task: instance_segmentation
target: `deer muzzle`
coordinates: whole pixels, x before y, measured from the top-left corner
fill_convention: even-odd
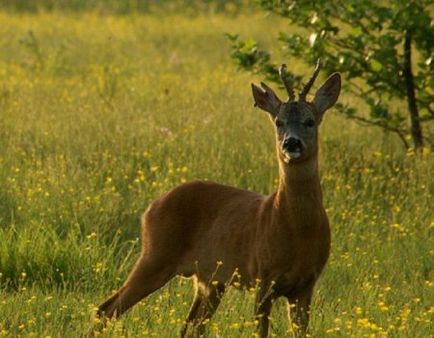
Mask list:
[[[284,140],[284,141],[282,145],[282,149],[287,161],[285,162],[288,162],[293,159],[298,159],[301,155],[304,148],[302,143],[300,139],[293,137],[289,137]]]

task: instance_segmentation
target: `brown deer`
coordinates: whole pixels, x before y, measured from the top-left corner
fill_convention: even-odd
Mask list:
[[[175,276],[193,277],[196,290],[192,306],[181,331],[182,338],[191,330],[194,336],[204,332],[204,321],[212,316],[216,310],[227,285],[235,281],[246,287],[258,287],[255,311],[260,337],[268,337],[269,316],[274,298],[285,296],[288,302],[288,310],[298,336],[306,336],[311,298],[314,286],[329,256],[330,240],[329,222],[323,205],[318,168],[318,127],[325,111],[335,104],[340,93],[341,79],[338,73],[332,74],[317,91],[311,103],[305,99],[319,72],[319,62],[314,73],[301,92],[297,102],[289,81],[284,64],[279,68],[280,76],[289,95],[288,102],[282,102],[268,85],[261,83],[262,88],[252,84],[252,88],[255,105],[268,113],[275,124],[277,156],[279,164],[279,182],[277,191],[269,196],[207,181],[194,181],[180,185],[153,202],[142,217],[142,249],[140,257],[124,285],[99,307],[97,315],[102,318],[118,317],[143,298],[160,288]]]

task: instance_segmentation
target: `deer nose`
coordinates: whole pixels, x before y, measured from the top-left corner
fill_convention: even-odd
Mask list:
[[[285,140],[283,144],[284,149],[288,151],[289,152],[298,152],[302,151],[303,146],[300,140],[294,137],[290,137],[286,139]]]

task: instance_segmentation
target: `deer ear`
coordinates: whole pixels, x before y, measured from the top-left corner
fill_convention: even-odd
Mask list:
[[[274,117],[276,117],[279,111],[280,106],[282,102],[277,96],[272,89],[265,84],[261,82],[261,88],[256,85],[252,83],[252,91],[255,103],[255,106],[257,106],[263,110],[268,112]]]
[[[339,96],[341,88],[341,77],[339,73],[334,73],[327,79],[323,85],[319,88],[315,94],[314,98],[313,103],[317,110],[321,116],[325,111],[333,106],[336,102]]]

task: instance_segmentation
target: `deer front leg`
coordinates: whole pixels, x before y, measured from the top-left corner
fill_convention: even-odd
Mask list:
[[[259,290],[256,296],[255,313],[255,320],[256,318],[260,338],[267,338],[269,329],[269,316],[271,312],[272,304],[272,299],[271,295],[270,288],[263,289],[259,289]]]
[[[302,338],[306,337],[308,330],[309,319],[310,311],[310,306],[313,289],[313,287],[309,287],[300,293],[294,296],[286,296],[288,303],[287,302],[288,314],[289,320],[292,326],[296,338]]]

